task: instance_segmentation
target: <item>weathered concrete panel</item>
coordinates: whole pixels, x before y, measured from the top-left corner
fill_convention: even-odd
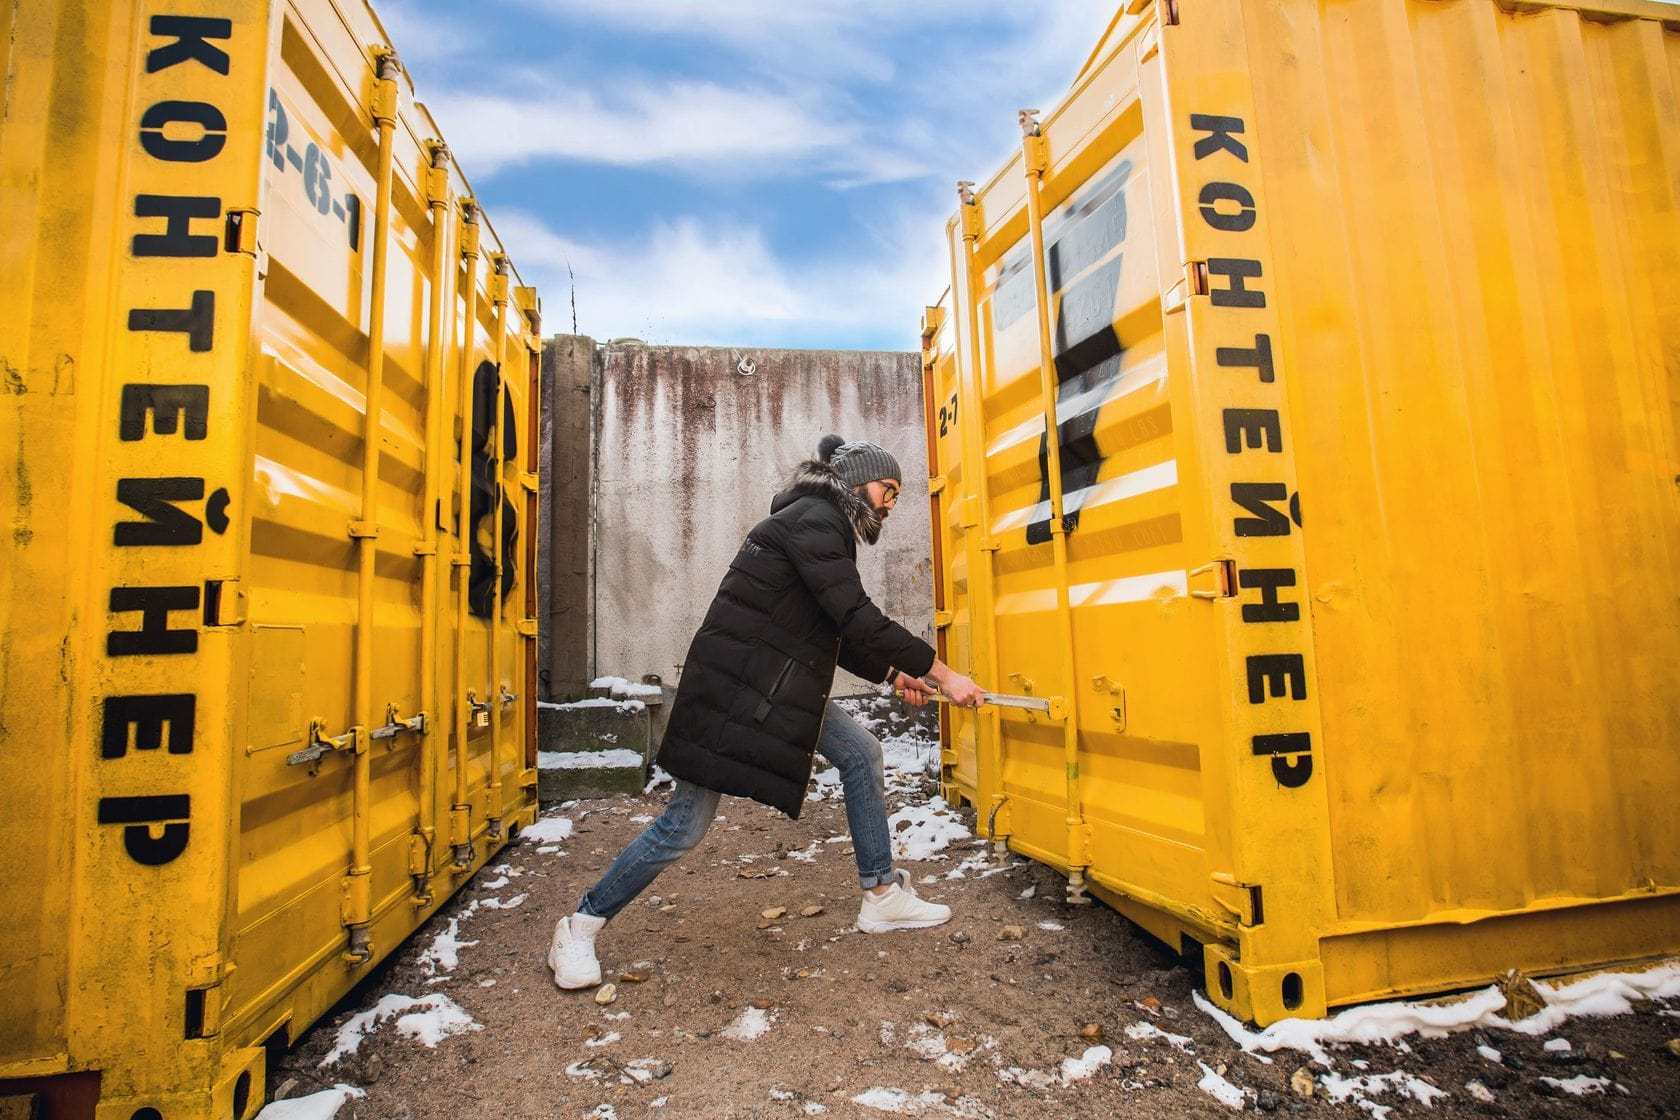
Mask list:
[[[593,387],[598,375],[599,352],[595,341],[585,336],[557,336],[545,342],[543,353],[542,481],[539,535],[539,570],[543,573],[539,586],[539,674],[542,699],[570,699],[583,696],[593,675],[591,662],[590,583],[591,536],[589,529]]]
[[[876,547],[860,549],[860,568],[871,597],[891,616],[931,641],[931,572],[921,357],[913,353],[658,347],[622,341],[603,348],[596,410],[594,512],[594,665],[597,671],[635,679],[652,672],[672,682],[723,574],[748,529],[767,513],[771,497],[825,432],[877,442],[895,454],[905,474],[905,490]],[[835,693],[861,692],[861,683],[842,673]]]

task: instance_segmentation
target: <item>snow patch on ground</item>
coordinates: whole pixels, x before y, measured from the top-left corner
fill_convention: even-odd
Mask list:
[[[951,844],[971,838],[972,834],[941,797],[934,797],[924,804],[907,806],[890,815],[888,824],[892,837],[892,850],[895,860],[920,861],[938,858]]]
[[[1194,1042],[1190,1037],[1167,1032],[1147,1022],[1139,1022],[1129,1025],[1125,1030],[1126,1037],[1135,1041],[1158,1039],[1165,1041],[1183,1053],[1192,1053]]]
[[[539,702],[538,708],[553,710],[572,710],[606,708],[614,708],[623,713],[642,712],[647,706],[640,700],[616,700],[605,697],[594,697],[565,703]]]
[[[541,819],[525,829],[521,834],[521,840],[540,842],[556,842],[565,840],[571,837],[573,830],[573,822],[567,817],[554,816]]]
[[[356,1087],[340,1083],[331,1088],[302,1097],[270,1102],[257,1115],[256,1120],[332,1120],[344,1104],[352,1099],[365,1097],[365,1091]]]
[[[1089,1079],[1100,1069],[1111,1061],[1113,1053],[1109,1047],[1100,1045],[1088,1048],[1079,1058],[1068,1057],[1062,1060],[1060,1068],[1061,1081],[1065,1085]]]
[[[646,764],[641,753],[625,748],[615,748],[606,750],[560,752],[556,751],[538,751],[538,768],[547,770],[560,769],[616,769],[639,768]]]
[[[674,786],[675,778],[656,764],[653,768],[652,774],[643,789],[643,795],[650,793],[659,786],[668,784]]]
[[[873,1087],[850,1098],[853,1103],[876,1112],[914,1116],[935,1114],[977,1119],[991,1115],[978,1101],[970,1097],[959,1097],[954,1103],[949,1101],[944,1094],[930,1090],[915,1094],[897,1088]]]
[[[417,959],[417,963],[425,972],[428,977],[436,977],[440,971],[451,972],[458,966],[460,949],[477,946],[478,940],[462,940],[459,935],[460,922],[474,915],[482,903],[476,900],[458,914],[448,919],[446,928],[434,937],[432,942]]]
[[[997,1077],[1001,1082],[1036,1091],[1042,1091],[1071,1085],[1088,1079],[1112,1060],[1113,1053],[1110,1047],[1100,1045],[1087,1048],[1080,1056],[1064,1058],[1055,1072],[1010,1066],[997,1069]]]
[[[528,899],[528,893],[520,893],[506,900],[495,898],[487,898],[478,900],[478,904],[488,909],[509,910],[516,908]]]
[[[950,1050],[950,1042],[944,1033],[927,1024],[916,1024],[912,1029],[913,1036],[904,1047],[923,1060],[935,1063],[942,1069],[952,1072],[958,1072],[966,1068],[975,1056],[995,1048],[995,1040],[987,1038],[971,1046],[964,1052]],[[881,1036],[884,1044],[890,1046],[893,1039],[893,1023],[883,1023]]]
[[[1055,932],[1064,931],[1066,927],[1061,924],[1054,921],[1045,920],[1037,923],[1037,927],[1041,930]]]
[[[806,1099],[801,1094],[794,1091],[780,1088],[772,1087],[769,1091],[769,1095],[772,1100],[780,1102],[800,1102],[801,1110],[805,1115],[820,1115],[827,1112],[827,1107],[818,1102]]]
[[[1626,1014],[1638,1000],[1680,998],[1680,960],[1672,960],[1640,972],[1600,973],[1561,985],[1535,981],[1534,987],[1546,1005],[1537,1013],[1515,1023],[1500,1016],[1507,1002],[1497,986],[1490,986],[1452,1003],[1387,1002],[1352,1008],[1325,1020],[1284,1019],[1259,1032],[1252,1031],[1210,1003],[1199,993],[1194,993],[1195,1005],[1212,1018],[1245,1052],[1256,1053],[1291,1049],[1310,1055],[1315,1062],[1328,1068],[1332,1066],[1327,1047],[1346,1043],[1399,1045],[1405,1037],[1439,1038],[1473,1028],[1500,1029],[1535,1037],[1551,1033],[1573,1016],[1602,1017]]]
[[[1324,1076],[1320,1083],[1333,1103],[1352,1103],[1373,1116],[1377,1120],[1384,1120],[1391,1109],[1370,1099],[1392,1093],[1432,1107],[1436,1101],[1446,1099],[1450,1094],[1407,1072],[1396,1071],[1391,1073],[1346,1077],[1332,1073]]]
[[[661,686],[628,681],[624,678],[614,676],[598,677],[590,683],[591,689],[607,689],[613,699],[645,699],[663,696]]]
[[[720,1032],[722,1037],[738,1042],[752,1042],[764,1036],[770,1029],[775,1020],[773,1015],[761,1008],[749,1007],[742,1010],[736,1018]]]
[[[1465,1083],[1465,1090],[1471,1097],[1481,1103],[1487,1104],[1496,1102],[1496,1096],[1485,1084],[1478,1080],[1473,1079]]]
[[[416,1039],[429,1048],[454,1035],[483,1029],[468,1013],[442,992],[418,998],[397,994],[386,994],[370,1009],[353,1015],[339,1027],[333,1048],[319,1064],[323,1067],[334,1063],[343,1057],[356,1053],[364,1039],[386,1021],[393,1019],[399,1035]]]
[[[1560,1038],[1548,1039],[1543,1044],[1543,1050],[1556,1053],[1571,1051],[1572,1047],[1571,1043],[1566,1039]]]
[[[1540,1081],[1574,1096],[1600,1095],[1605,1093],[1612,1083],[1609,1078],[1579,1075],[1566,1079],[1559,1079],[1546,1076],[1539,1077]]]
[[[1198,1062],[1203,1074],[1196,1087],[1230,1109],[1244,1110],[1252,1091],[1235,1085],[1206,1063]]]
[[[1476,1050],[1481,1057],[1488,1061],[1503,1064],[1503,1057],[1500,1051],[1490,1046],[1484,1044],[1477,1046]]]

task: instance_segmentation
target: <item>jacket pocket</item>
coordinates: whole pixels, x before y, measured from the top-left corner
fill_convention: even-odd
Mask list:
[[[784,663],[770,688],[755,710],[753,716],[755,722],[762,724],[768,716],[772,708],[772,703],[775,697],[784,686],[796,662],[789,657]]]

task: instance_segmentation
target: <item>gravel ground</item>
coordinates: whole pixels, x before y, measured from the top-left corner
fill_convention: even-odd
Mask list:
[[[1390,1045],[1336,1047],[1333,1073],[1286,1049],[1266,1060],[1244,1052],[1192,999],[1200,974],[1103,906],[1067,907],[1057,875],[1023,860],[999,868],[971,836],[953,840],[936,858],[908,863],[923,894],[956,910],[947,927],[875,937],[854,931],[859,893],[839,795],[819,782],[800,822],[730,797],[706,840],[603,931],[598,947],[616,998],[557,991],[543,962],[552,928],[618,851],[663,806],[665,791],[574,804],[557,814],[573,822],[568,839],[518,842],[271,1070],[270,1093],[287,1099],[291,1120],[312,1114],[299,1098],[342,1083],[366,1093],[345,1102],[338,1117],[420,1120],[449,1117],[878,1117],[895,1114],[946,1117],[1229,1117],[1236,1109],[1306,1117],[1680,1117],[1679,1001],[1641,1001],[1620,1017],[1572,1020],[1547,1036],[1481,1030]],[[890,745],[892,809],[940,818],[932,784],[916,768],[932,751],[909,720],[878,726]],[[323,1065],[363,1018],[390,1011],[354,1048]]]

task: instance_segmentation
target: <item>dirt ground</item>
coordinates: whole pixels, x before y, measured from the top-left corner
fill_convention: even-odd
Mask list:
[[[557,813],[574,824],[567,840],[517,842],[272,1071],[270,1093],[294,1099],[340,1083],[365,1090],[338,1117],[420,1120],[448,1117],[878,1117],[889,1114],[968,1117],[1227,1117],[1236,1109],[1309,1117],[1680,1117],[1680,1057],[1667,1044],[1680,1034],[1680,1002],[1640,1001],[1624,1016],[1572,1020],[1541,1038],[1491,1031],[1333,1050],[1334,1077],[1300,1053],[1245,1054],[1192,999],[1200,975],[1108,908],[1066,905],[1059,876],[1019,859],[1000,870],[974,838],[957,839],[936,859],[908,863],[924,895],[953,906],[955,917],[941,929],[872,936],[855,932],[859,890],[838,792],[807,804],[800,822],[730,797],[705,841],[605,928],[598,945],[615,1000],[557,990],[543,962],[553,925],[663,803],[669,790],[575,804]],[[431,1047],[405,1033],[447,1021],[453,1012],[436,999],[431,1016],[386,1018],[353,1052],[322,1066],[349,1017],[395,995],[426,999],[440,993],[473,1020]],[[925,803],[935,790],[898,742],[889,811]],[[448,967],[452,928],[459,961]],[[1340,1104],[1328,1098],[1356,1083]]]

